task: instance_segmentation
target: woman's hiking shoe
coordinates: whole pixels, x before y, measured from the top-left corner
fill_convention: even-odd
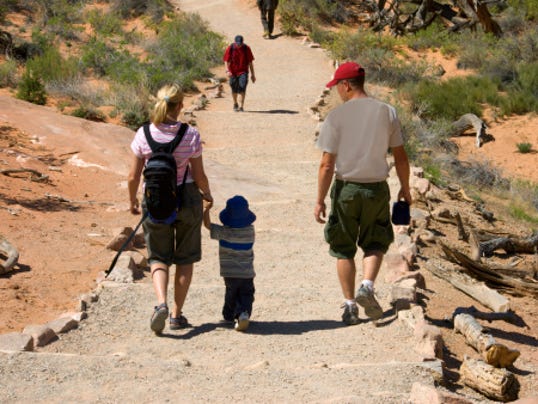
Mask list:
[[[155,306],[153,314],[151,318],[150,325],[151,330],[160,335],[165,327],[165,322],[168,316],[169,312],[166,303],[162,303],[161,305]]]
[[[365,309],[365,314],[373,320],[377,320],[381,318],[384,312],[375,298],[373,291],[363,285],[361,285],[356,295],[356,299],[357,303]]]
[[[359,324],[360,320],[358,316],[358,307],[355,305],[352,306],[348,304],[344,303],[343,307],[344,311],[342,315],[342,321],[347,325],[354,325]]]
[[[240,111],[239,110],[239,106],[236,102],[233,107],[233,110],[236,112]]]
[[[248,328],[249,324],[249,319],[250,321],[249,314],[246,312],[242,312],[235,321],[235,327],[234,327],[236,331],[244,331]]]
[[[169,322],[169,326],[170,330],[177,330],[189,327],[190,325],[186,317],[185,317],[180,313],[180,317],[174,317],[170,314]]]

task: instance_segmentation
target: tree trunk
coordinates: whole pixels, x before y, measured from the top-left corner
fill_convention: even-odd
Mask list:
[[[528,294],[538,297],[538,283],[507,276],[493,269],[474,260],[470,257],[453,248],[451,248],[442,242],[438,242],[449,260],[464,267],[477,278],[487,281],[488,284],[495,285],[499,287],[508,287],[512,289],[516,292]]]
[[[436,259],[430,259],[425,263],[425,267],[435,275],[445,280],[483,305],[496,312],[505,312],[509,310],[510,302],[496,291],[487,287],[484,283],[476,281],[475,279],[457,269],[455,265],[447,261],[443,261]]]
[[[505,368],[512,365],[520,355],[519,351],[510,349],[504,345],[496,343],[494,337],[485,332],[484,328],[480,325],[472,315],[465,313],[454,315],[454,329],[462,334],[465,338],[467,343],[477,351],[489,365],[496,367],[501,367]]]
[[[10,272],[17,263],[18,262],[19,254],[18,250],[4,237],[0,234],[0,255],[4,256],[6,260],[2,263],[0,260],[0,274]]]
[[[504,402],[512,401],[518,399],[519,389],[519,383],[513,374],[505,369],[497,369],[481,360],[466,358],[463,362],[460,368],[460,374],[464,384],[470,387],[484,395],[492,399]]]
[[[460,136],[466,131],[470,129],[474,129],[476,136],[476,147],[480,148],[483,142],[483,141],[487,127],[483,121],[474,114],[470,113],[463,115],[460,119],[452,123],[453,130],[452,132],[452,136]]]

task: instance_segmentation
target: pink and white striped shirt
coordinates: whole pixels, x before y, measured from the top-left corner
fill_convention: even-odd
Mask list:
[[[202,155],[202,146],[199,132],[196,128],[189,126],[183,137],[179,145],[175,150],[173,154],[177,164],[177,184],[181,184],[186,169],[190,158],[195,158]],[[158,125],[150,124],[150,132],[153,139],[160,143],[169,143],[175,136],[179,129],[181,122],[174,124],[166,124],[162,123]],[[145,137],[143,127],[139,127],[131,144],[131,149],[136,156],[144,159],[146,164],[152,153],[151,149]],[[186,183],[193,182],[190,170],[189,171],[186,179]]]

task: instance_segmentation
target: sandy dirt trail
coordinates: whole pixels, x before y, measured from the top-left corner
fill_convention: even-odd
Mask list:
[[[60,340],[32,353],[3,353],[0,357],[0,402],[168,402],[221,402],[226,401],[263,402],[312,402],[407,403],[413,381],[433,384],[437,362],[423,364],[413,349],[414,339],[410,328],[397,320],[389,308],[389,287],[380,275],[377,287],[379,300],[386,313],[378,328],[366,320],[355,327],[345,327],[340,319],[342,298],[333,260],[328,254],[321,227],[313,218],[317,170],[320,154],[314,145],[315,122],[306,110],[320,94],[332,73],[329,60],[322,50],[305,48],[298,40],[281,36],[271,41],[263,40],[257,9],[236,0],[177,1],[182,10],[198,13],[231,41],[236,34],[242,34],[254,52],[257,82],[249,85],[244,113],[234,113],[228,87],[223,98],[212,100],[206,111],[196,112],[196,119],[205,144],[204,158],[215,200],[212,216],[215,221],[227,198],[237,194],[245,195],[257,216],[255,252],[256,298],[251,325],[247,333],[239,333],[220,323],[224,286],[218,270],[217,245],[203,228],[203,259],[195,268],[195,274],[184,310],[193,327],[185,330],[165,332],[159,339],[149,330],[149,321],[155,300],[149,276],[134,284],[106,284],[79,329],[63,335]]]

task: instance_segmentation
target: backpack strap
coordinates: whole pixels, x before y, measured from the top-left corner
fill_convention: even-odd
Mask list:
[[[149,128],[151,124],[147,123],[143,125],[144,133],[149,146],[154,153],[158,151],[166,151],[171,154],[174,151],[181,141],[189,126],[185,123],[182,123],[179,128],[178,132],[173,140],[167,143],[162,143],[155,141],[152,137]]]

